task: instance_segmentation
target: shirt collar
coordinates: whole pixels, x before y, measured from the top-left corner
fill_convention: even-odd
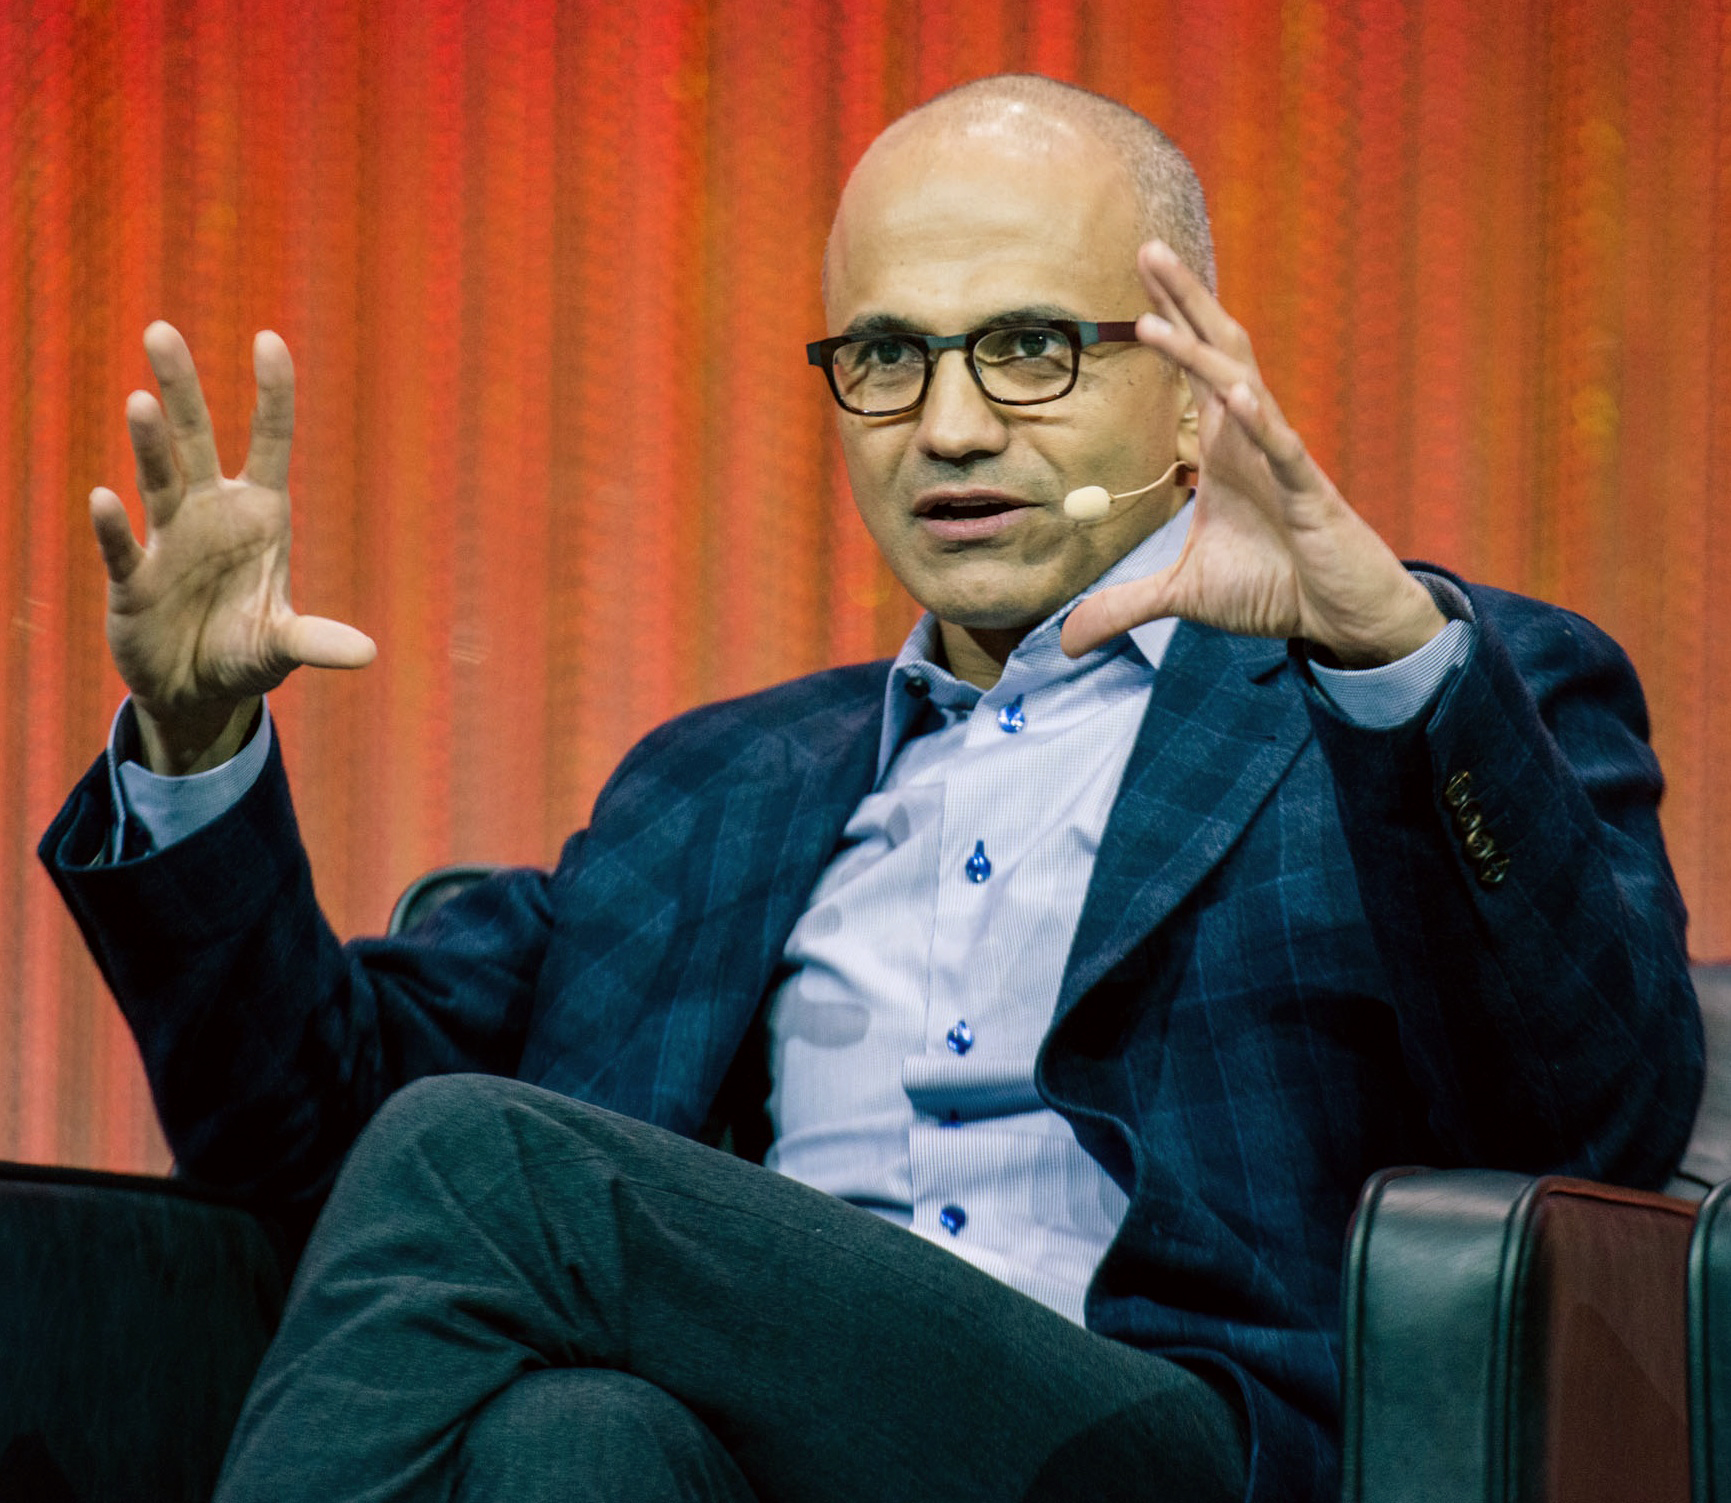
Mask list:
[[[1076,605],[1103,588],[1154,574],[1178,560],[1188,531],[1195,503],[1190,500],[1169,520],[1108,569],[1100,577],[1036,626],[1009,655],[999,682],[989,692],[958,679],[934,660],[941,655],[938,620],[928,612],[916,623],[894,661],[888,679],[877,773],[879,781],[928,704],[950,714],[965,714],[980,703],[992,708],[1060,680],[1084,677],[1133,647],[1150,669],[1157,669],[1176,627],[1176,619],[1164,618],[1133,627],[1123,636],[1073,661],[1063,654],[1059,641],[1062,625]]]

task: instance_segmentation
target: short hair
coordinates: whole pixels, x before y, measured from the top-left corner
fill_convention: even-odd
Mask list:
[[[950,88],[901,117],[897,124],[931,110],[960,111],[963,122],[990,119],[995,104],[1008,100],[1044,110],[1088,130],[1118,154],[1140,200],[1141,229],[1146,236],[1163,238],[1191,271],[1211,290],[1216,290],[1216,268],[1212,235],[1202,186],[1191,162],[1171,139],[1143,115],[1106,96],[1038,74],[1009,73],[983,77]]]

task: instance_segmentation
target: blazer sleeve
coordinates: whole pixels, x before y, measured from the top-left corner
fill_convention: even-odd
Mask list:
[[[295,1222],[316,1211],[353,1139],[390,1092],[418,1076],[463,1071],[512,1073],[521,1053],[550,927],[549,875],[528,869],[499,874],[448,904],[412,937],[340,944],[318,908],[279,752],[274,745],[261,776],[237,804],[197,832],[157,853],[99,864],[114,821],[105,759],[97,760],[48,829],[38,849],[136,1037],[165,1134],[184,1173],[243,1195]],[[575,860],[581,835],[567,846],[566,861]]]
[[[1328,760],[1366,915],[1391,984],[1403,1055],[1426,1101],[1432,1129],[1464,1162],[1649,1185],[1661,1184],[1686,1146],[1702,1083],[1702,1025],[1687,969],[1684,908],[1663,845],[1658,816],[1663,785],[1634,668],[1615,642],[1581,618],[1532,600],[1464,585],[1477,616],[1471,651],[1427,714],[1393,731],[1368,731],[1346,722],[1306,680],[1312,724]],[[1473,850],[1465,843],[1475,812],[1482,822]]]

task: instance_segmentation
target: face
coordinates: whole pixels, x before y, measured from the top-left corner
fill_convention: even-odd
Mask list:
[[[837,411],[855,503],[891,568],[919,602],[951,626],[998,631],[1026,629],[1051,614],[1173,514],[1183,497],[1171,484],[1114,507],[1105,521],[1084,525],[1066,518],[1061,503],[1071,489],[1096,483],[1116,493],[1144,486],[1194,449],[1178,430],[1190,393],[1180,374],[1139,344],[1106,344],[1083,350],[1075,389],[1055,402],[1020,408],[995,404],[982,393],[959,350],[939,355],[923,407],[899,417],[865,418]],[[1095,321],[1132,319],[1150,307],[1135,270],[1139,223],[1128,176],[1112,151],[1085,133],[1007,104],[1003,122],[963,129],[916,120],[876,143],[847,185],[830,244],[826,309],[830,333],[894,329],[948,336],[1015,314]]]

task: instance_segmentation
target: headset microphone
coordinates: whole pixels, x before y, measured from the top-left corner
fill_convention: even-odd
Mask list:
[[[1113,494],[1100,485],[1089,485],[1070,491],[1064,498],[1063,507],[1066,517],[1079,522],[1094,522],[1104,519],[1109,513],[1113,501],[1138,497],[1154,489],[1176,476],[1180,485],[1194,485],[1196,469],[1183,461],[1176,461],[1159,479],[1146,486],[1129,492]]]

